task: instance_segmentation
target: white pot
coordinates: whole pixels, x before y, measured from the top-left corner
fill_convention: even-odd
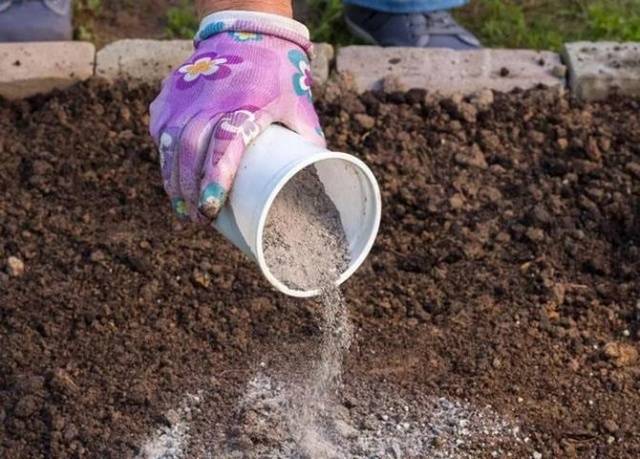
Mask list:
[[[328,195],[334,203],[339,213],[349,246],[350,264],[337,280],[337,285],[342,284],[355,272],[368,256],[377,234],[381,217],[381,198],[378,184],[371,170],[360,160],[348,154],[331,152],[311,143],[292,131],[274,124],[264,132],[249,146],[242,159],[227,203],[220,213],[214,225],[224,236],[247,255],[256,261],[267,280],[279,291],[294,297],[309,297],[318,295],[320,290],[295,290],[288,287],[271,273],[265,261],[263,250],[263,233],[269,210],[278,193],[291,178],[307,166],[314,165]]]

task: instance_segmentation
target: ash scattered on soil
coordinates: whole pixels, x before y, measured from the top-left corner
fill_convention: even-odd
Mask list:
[[[177,410],[169,410],[163,417],[163,425],[158,428],[151,437],[144,441],[136,459],[178,459],[183,457],[190,438],[190,425],[193,411],[198,409],[197,407],[201,400],[202,395],[197,395],[187,394],[187,395]]]
[[[328,96],[316,102],[331,149],[356,153],[369,164],[380,181],[384,209],[381,233],[367,262],[343,288],[355,328],[353,343],[345,358],[342,390],[337,395],[352,427],[363,431],[356,421],[397,399],[418,413],[433,399],[464,400],[467,408],[491,406],[492,412],[521,426],[526,442],[506,441],[501,450],[514,456],[640,458],[640,419],[631,407],[640,406],[640,308],[640,101],[621,98],[586,105],[545,89],[471,99],[438,100],[421,92]],[[272,384],[285,384],[277,362],[308,363],[318,353],[320,307],[315,301],[294,302],[271,290],[252,264],[213,231],[173,220],[160,179],[157,150],[148,136],[147,104],[155,97],[155,88],[108,87],[91,81],[61,93],[13,103],[0,101],[0,414],[0,456],[131,458],[160,425],[167,411],[179,407],[186,393],[204,392],[198,412],[193,412],[186,458],[207,458],[218,441],[214,435],[235,423],[239,403],[262,361]],[[489,457],[494,450],[479,448],[475,457]],[[18,277],[9,257],[22,260]]]
[[[515,423],[498,415],[489,406],[479,409],[463,402],[434,397],[401,399],[393,389],[381,393],[379,398],[364,409],[349,409],[332,399],[328,407],[325,400],[314,421],[314,428],[306,432],[303,443],[298,439],[299,431],[289,423],[290,401],[300,388],[261,373],[250,380],[237,412],[237,426],[232,429],[232,447],[228,449],[215,444],[210,451],[214,457],[346,459],[388,458],[431,458],[436,459],[475,458],[481,455],[496,457],[507,457],[516,445],[530,441],[522,436],[520,427]]]

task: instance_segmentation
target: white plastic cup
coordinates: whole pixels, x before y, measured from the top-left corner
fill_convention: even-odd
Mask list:
[[[289,288],[272,274],[265,261],[263,249],[263,232],[271,205],[280,191],[293,176],[308,166],[314,165],[327,194],[331,198],[339,212],[349,247],[350,264],[335,283],[341,285],[356,271],[368,256],[378,232],[381,218],[381,199],[379,187],[373,173],[362,161],[349,154],[331,152],[313,144],[294,132],[278,125],[272,125],[250,145],[244,155],[235,178],[234,185],[226,204],[220,212],[213,226],[238,248],[257,262],[263,274],[276,289],[290,296],[303,298],[319,295],[320,290],[298,290]]]

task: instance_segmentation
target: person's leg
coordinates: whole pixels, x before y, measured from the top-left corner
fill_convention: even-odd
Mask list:
[[[0,0],[0,42],[46,41],[67,40],[72,39],[72,30],[71,17],[72,13],[71,0]]]
[[[480,48],[480,43],[472,34],[457,23],[449,13],[449,10],[466,4],[468,0],[345,0],[345,21],[354,35],[370,43],[383,46],[405,46],[443,48],[449,48],[461,50]]]

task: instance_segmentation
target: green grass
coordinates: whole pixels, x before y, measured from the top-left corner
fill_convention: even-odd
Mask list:
[[[333,44],[344,45],[353,44],[359,42],[349,32],[343,20],[343,14],[344,8],[341,0],[309,0],[308,4],[309,10],[307,25],[310,30],[312,40],[316,42],[328,42]]]
[[[470,4],[456,11],[455,15],[461,22],[480,38],[486,47],[525,48],[559,50],[564,42],[579,40],[601,40],[640,41],[640,0],[471,0]],[[346,29],[342,19],[343,7],[341,0],[310,0],[309,5],[312,19],[308,21],[313,40],[325,41],[340,45],[347,45],[355,42]]]
[[[558,50],[564,42],[579,40],[603,40],[636,41],[640,40],[640,0],[477,0],[456,13],[459,20],[480,37],[485,45],[495,47],[546,49]]]
[[[168,38],[193,38],[198,28],[199,23],[193,5],[192,1],[183,0],[182,4],[177,7],[172,7],[167,10],[167,23],[165,33]]]
[[[582,40],[640,41],[640,0],[471,0],[468,5],[455,11],[457,19],[479,37],[485,46],[492,47],[544,49],[559,50],[564,42]],[[341,0],[307,0],[307,23],[314,41],[328,42],[339,45],[359,43],[348,31],[343,19],[344,6]],[[192,0],[182,0],[181,4],[167,9],[165,32],[167,38],[192,38],[197,30],[198,22]],[[94,42],[96,25],[104,6],[102,0],[75,0],[74,5],[75,38]]]
[[[611,39],[623,41],[640,41],[640,0],[628,1],[628,5],[624,7],[619,6],[613,13],[607,5],[603,2],[597,3],[588,8],[587,14],[591,33],[597,38],[604,39]]]
[[[102,8],[102,0],[77,0],[73,2],[73,11],[75,20],[74,37],[79,40],[86,41],[93,41],[95,35],[93,30],[96,19],[100,13]]]

